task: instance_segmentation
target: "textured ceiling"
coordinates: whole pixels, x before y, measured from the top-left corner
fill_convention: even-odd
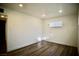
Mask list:
[[[73,4],[69,3],[71,4],[65,3],[27,3],[23,4],[23,7],[18,7],[18,3],[14,4],[13,3],[7,4],[8,3],[4,4],[0,4],[2,6],[6,8],[14,9],[14,10],[28,14],[34,16],[34,17],[43,18],[42,15],[44,12],[46,14],[45,18],[49,18],[58,16],[62,15],[66,15],[70,14],[77,13],[77,4]],[[58,12],[61,8],[63,11],[61,14]]]

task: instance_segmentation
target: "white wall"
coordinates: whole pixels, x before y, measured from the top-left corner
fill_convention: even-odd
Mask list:
[[[77,15],[72,15],[74,14],[71,15],[63,16],[50,19],[44,20],[43,23],[44,21],[43,25],[44,29],[43,32],[44,30],[43,36],[49,37],[50,38],[46,40],[48,41],[55,42],[61,44],[72,46],[75,46],[76,48],[77,44],[77,23],[78,25],[77,20]],[[62,28],[49,28],[48,24],[53,21],[55,20],[58,20],[63,21],[64,24]]]
[[[6,36],[7,34],[7,50],[10,51],[23,47],[37,42],[37,37],[40,37],[42,33],[42,31],[41,26],[42,28],[41,24],[41,20],[34,17],[30,16],[26,14],[25,14],[15,11],[7,9],[6,11],[8,16],[6,27],[6,32],[7,32]]]

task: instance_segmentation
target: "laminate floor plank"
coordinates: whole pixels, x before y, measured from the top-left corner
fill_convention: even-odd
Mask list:
[[[34,53],[30,55],[34,56],[38,56],[44,52],[45,50],[49,49],[49,46],[44,46],[46,47],[43,47]]]
[[[56,43],[45,41],[42,41],[35,43],[31,45],[18,49],[7,53],[0,54],[2,56],[78,56],[78,52],[77,47],[74,47],[63,45]]]
[[[39,55],[42,56],[49,56],[53,55],[56,51],[58,47],[56,46],[51,46],[53,47],[49,47],[49,49],[48,49]]]
[[[70,57],[69,52],[70,50],[71,52],[70,48],[72,47],[69,47],[65,46],[64,49],[60,55],[63,56],[68,56],[69,55]]]
[[[55,50],[57,51],[52,55],[57,56],[61,55],[62,51],[63,53],[64,48],[65,47],[61,45],[57,47],[59,48]]]
[[[50,43],[42,42],[40,42],[35,45],[37,45],[34,49],[34,46],[32,50],[32,48],[28,50],[27,54],[26,52],[21,55],[27,55],[28,56],[33,55],[33,54],[42,50],[42,51],[47,48],[48,48],[48,44]]]

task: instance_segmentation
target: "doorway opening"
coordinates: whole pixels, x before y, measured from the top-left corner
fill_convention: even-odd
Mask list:
[[[5,33],[6,25],[6,19],[4,18],[0,18],[0,54],[5,53],[7,52],[7,48],[6,41],[6,31]]]

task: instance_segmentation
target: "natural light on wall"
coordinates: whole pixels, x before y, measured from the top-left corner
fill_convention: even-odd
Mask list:
[[[50,38],[48,37],[44,36],[46,37],[42,37],[42,40],[46,40]]]
[[[49,27],[58,28],[62,27],[63,26],[63,22],[61,21],[54,21],[49,23]]]
[[[40,37],[37,38],[38,41],[42,41],[42,38]]]
[[[40,41],[49,39],[49,37],[45,36],[43,37],[38,37],[37,40]]]

